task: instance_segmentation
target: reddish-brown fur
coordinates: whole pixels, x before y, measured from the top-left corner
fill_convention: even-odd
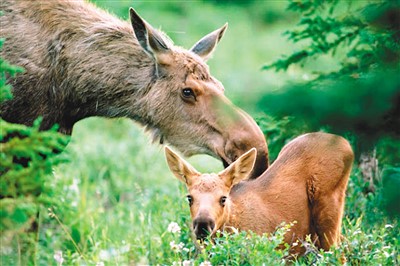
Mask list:
[[[250,230],[259,234],[273,232],[283,222],[297,222],[286,235],[284,240],[288,243],[292,243],[310,234],[317,246],[326,250],[339,242],[341,225],[345,198],[345,193],[354,157],[352,149],[348,142],[343,138],[335,135],[324,133],[311,133],[299,137],[290,142],[283,148],[275,162],[261,176],[254,180],[239,182],[249,174],[253,166],[255,157],[255,150],[253,149],[245,154],[219,174],[200,174],[193,168],[170,150],[166,151],[168,163],[173,173],[182,181],[186,183],[192,201],[191,210],[194,232],[198,238],[205,238],[205,230],[212,233],[232,227],[242,230]],[[221,205],[221,197],[226,197],[225,206]]]
[[[177,148],[187,156],[199,153],[206,153],[221,159],[225,165],[230,164],[251,147],[256,146],[258,153],[257,166],[251,177],[259,176],[267,167],[267,146],[262,133],[252,118],[234,105],[225,97],[223,85],[210,75],[206,61],[211,55],[226,29],[226,25],[204,37],[189,50],[173,45],[167,36],[155,29],[131,10],[131,23],[124,22],[82,0],[55,0],[47,1],[35,0],[1,0],[0,7],[2,14],[0,18],[0,36],[7,39],[0,55],[13,64],[24,67],[26,71],[11,80],[13,89],[14,98],[0,105],[0,116],[7,121],[29,125],[39,116],[43,116],[42,129],[48,129],[56,123],[60,125],[60,132],[71,134],[73,126],[79,120],[92,116],[117,117],[128,117],[140,123],[153,132],[156,139],[164,140]]]

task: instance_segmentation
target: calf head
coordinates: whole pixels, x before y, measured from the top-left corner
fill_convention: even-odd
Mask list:
[[[135,34],[140,45],[152,60],[154,65],[154,75],[151,87],[143,98],[141,107],[145,109],[142,120],[155,133],[156,139],[170,143],[186,156],[202,153],[211,155],[221,160],[226,167],[254,146],[257,150],[256,166],[249,178],[255,178],[265,171],[268,165],[268,151],[266,142],[263,134],[255,122],[250,116],[230,102],[224,95],[224,87],[216,78],[212,77],[206,64],[227,28],[227,24],[205,36],[189,50],[184,49],[173,45],[168,37],[152,27],[140,17],[132,8],[130,14],[132,24]]]
[[[218,174],[202,174],[197,171],[188,163],[166,146],[166,157],[168,165],[173,174],[181,181],[186,184],[188,191],[188,200],[190,208],[191,217],[193,222],[193,231],[197,239],[202,240],[209,234],[213,234],[219,229],[228,221],[231,204],[230,196],[229,196],[231,188],[249,175],[253,168],[256,157],[256,149],[253,148],[244,154],[227,168]]]

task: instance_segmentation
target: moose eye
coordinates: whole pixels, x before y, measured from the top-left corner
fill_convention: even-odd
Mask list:
[[[187,199],[190,207],[193,203],[193,199],[192,196],[188,195],[187,194]]]
[[[220,199],[220,202],[221,206],[225,206],[226,201],[227,197],[226,196],[222,196]]]
[[[184,88],[182,91],[182,97],[187,100],[196,100],[196,97],[194,91],[190,88]]]

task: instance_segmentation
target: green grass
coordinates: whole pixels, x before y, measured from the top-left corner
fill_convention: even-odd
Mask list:
[[[271,236],[252,236],[242,233],[226,236],[215,247],[209,246],[206,253],[197,254],[190,236],[189,226],[190,222],[189,210],[185,198],[185,189],[170,173],[165,160],[163,148],[157,144],[151,144],[151,140],[138,125],[126,119],[110,119],[92,118],[76,123],[70,144],[61,156],[69,157],[69,162],[56,167],[47,185],[53,189],[56,203],[41,210],[39,238],[36,244],[36,257],[34,262],[26,262],[23,254],[19,253],[18,238],[14,249],[1,248],[1,265],[33,264],[38,265],[61,265],[54,257],[61,250],[64,265],[171,265],[175,262],[189,260],[196,265],[208,260],[214,265],[257,265],[262,262],[272,265],[284,264],[283,256],[286,252],[275,250],[281,233]],[[94,1],[99,5],[126,19],[129,6],[134,6],[141,15],[154,26],[163,29],[177,44],[188,48],[204,35],[229,21],[229,29],[210,62],[211,72],[226,86],[226,93],[236,104],[255,115],[256,111],[251,104],[261,91],[272,90],[303,75],[303,70],[293,69],[286,73],[261,72],[262,65],[293,49],[281,35],[292,22],[291,14],[284,11],[286,1],[261,1],[247,7],[219,5],[195,1],[166,3],[159,1],[137,2],[111,1]],[[363,195],[360,174],[355,169],[349,185],[343,230],[344,238],[343,244],[329,252],[321,252],[313,249],[309,255],[296,261],[294,265],[327,265],[338,264],[344,253],[349,265],[395,265],[399,263],[399,233],[397,220],[381,217],[371,220],[371,212],[381,215],[375,204],[377,198],[372,195]],[[222,170],[220,162],[208,156],[195,156],[188,161],[203,173]],[[171,222],[178,222],[182,232],[174,234],[166,230]],[[171,249],[171,241],[184,244],[184,249],[177,252]]]

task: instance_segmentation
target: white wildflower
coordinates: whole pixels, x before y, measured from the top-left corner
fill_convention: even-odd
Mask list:
[[[73,178],[72,183],[68,188],[69,191],[75,194],[79,194],[80,193],[79,186],[80,180],[77,178]]]
[[[179,261],[174,261],[172,262],[172,266],[192,266],[193,264],[191,260],[184,260],[183,262]]]
[[[53,258],[54,258],[58,265],[62,265],[62,264],[64,260],[62,256],[62,251],[58,250],[59,251],[55,251]]]
[[[389,224],[387,224],[386,223],[385,228],[393,228],[393,225]]]
[[[99,257],[101,260],[105,261],[109,261],[116,257],[117,257],[130,251],[130,245],[128,244],[117,248],[111,247],[105,250],[100,250]]]
[[[192,265],[192,261],[190,260],[185,260],[182,262],[182,266],[191,266]]]
[[[384,254],[386,258],[388,258],[392,255],[388,253],[389,252],[384,251]]]
[[[202,262],[198,265],[201,266],[212,266],[211,262],[207,261],[203,261],[205,262]]]
[[[167,231],[173,233],[180,233],[181,229],[179,225],[175,222],[171,222],[168,226]]]
[[[177,244],[176,245],[175,241],[171,241],[170,244],[171,249],[176,252],[178,252],[182,250],[184,246],[184,243],[181,242]]]

